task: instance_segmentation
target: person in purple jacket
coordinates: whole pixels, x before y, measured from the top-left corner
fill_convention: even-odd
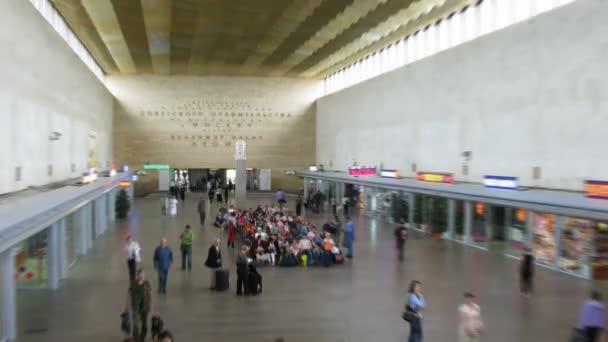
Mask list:
[[[606,326],[606,312],[604,304],[601,301],[601,297],[600,293],[596,291],[591,291],[590,298],[583,303],[579,316],[577,325],[577,329],[580,329],[586,338],[586,342],[600,342],[602,333]]]

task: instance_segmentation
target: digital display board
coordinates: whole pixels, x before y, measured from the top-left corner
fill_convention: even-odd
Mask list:
[[[384,178],[400,178],[397,170],[383,169],[385,170],[381,170],[380,175]]]
[[[603,199],[608,199],[608,181],[587,180],[584,185],[586,196],[590,198]]]
[[[350,167],[349,168],[349,175],[352,176],[366,176],[375,175],[377,174],[376,167],[374,166],[352,166]]]
[[[447,173],[427,172],[417,172],[416,175],[416,179],[419,181],[431,182],[452,184],[454,182],[454,178],[452,173]]]
[[[484,185],[489,188],[497,189],[516,190],[518,186],[517,183],[517,178],[515,177],[498,176],[486,175],[484,178]]]

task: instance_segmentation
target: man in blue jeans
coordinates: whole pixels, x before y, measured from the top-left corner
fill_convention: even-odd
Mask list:
[[[160,246],[155,249],[153,263],[154,261],[154,267],[157,271],[159,276],[159,288],[158,292],[161,293],[166,294],[167,280],[169,270],[173,261],[173,254],[171,249],[167,245],[167,241],[164,237],[160,242]]]

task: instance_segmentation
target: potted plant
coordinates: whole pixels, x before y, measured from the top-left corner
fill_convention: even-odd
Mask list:
[[[117,217],[122,219],[127,217],[128,214],[130,209],[130,203],[129,198],[127,192],[123,189],[121,189],[118,194],[116,198],[116,203],[115,208]]]

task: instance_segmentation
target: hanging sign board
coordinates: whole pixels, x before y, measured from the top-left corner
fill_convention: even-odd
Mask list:
[[[518,185],[517,184],[517,178],[515,177],[498,176],[486,175],[484,178],[484,184],[487,188],[500,189],[513,190],[517,190]]]
[[[608,199],[608,181],[587,180],[584,185],[586,196],[590,198],[603,199]]]
[[[384,178],[400,178],[397,170],[393,170],[385,169],[386,170],[381,170],[380,175]]]
[[[452,184],[454,181],[453,174],[451,173],[424,172],[417,172],[416,175],[416,179],[419,181],[431,182]]]
[[[131,181],[120,181],[119,184],[120,187],[123,188],[129,188],[131,185]]]
[[[349,175],[352,176],[366,176],[375,175],[377,174],[376,167],[374,166],[352,166],[350,167],[349,168]]]

